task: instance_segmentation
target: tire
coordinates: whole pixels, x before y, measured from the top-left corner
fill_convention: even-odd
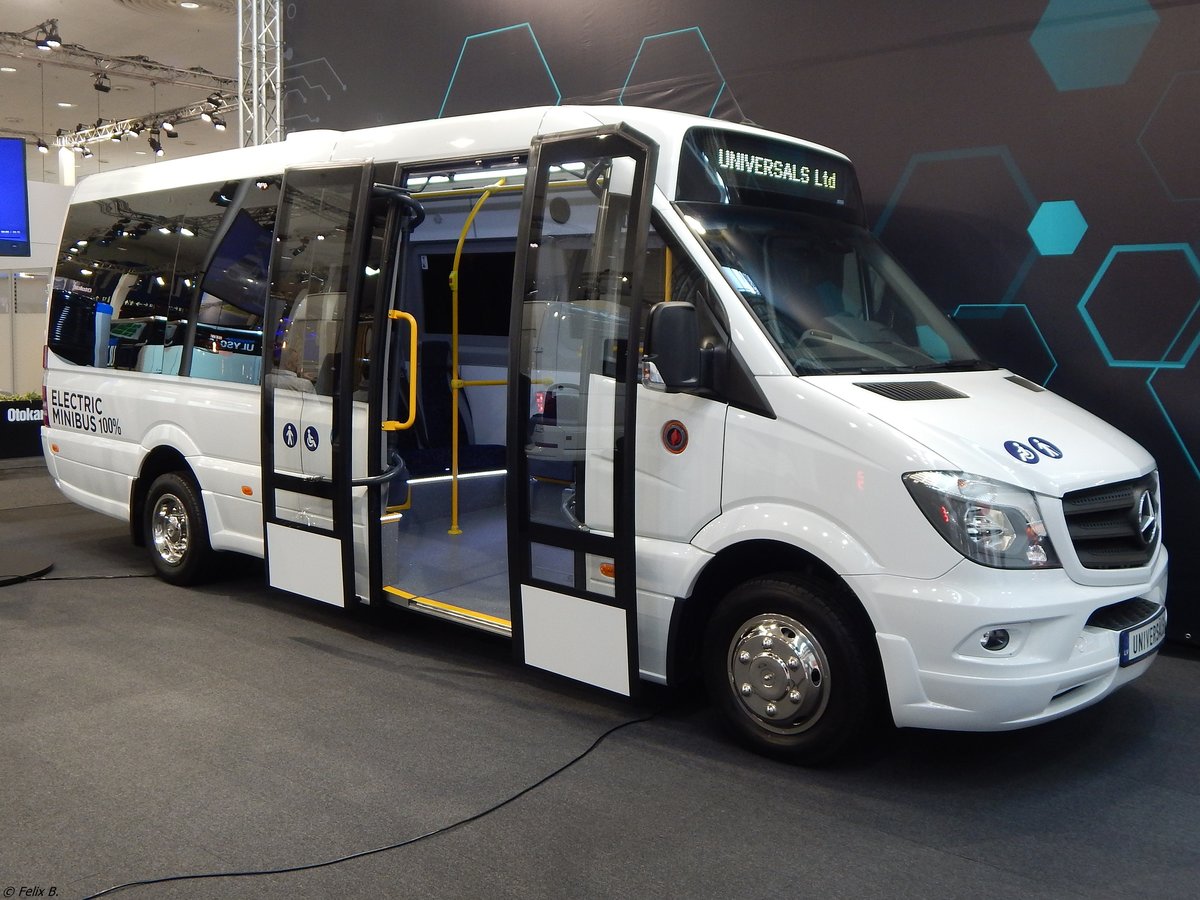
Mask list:
[[[144,535],[152,562],[159,576],[171,584],[182,585],[196,584],[206,579],[211,572],[212,551],[202,502],[194,482],[183,473],[172,472],[156,477],[148,492],[143,513]]]
[[[847,605],[848,599],[823,582],[783,574],[751,580],[735,588],[721,601],[707,627],[702,662],[708,692],[734,733],[755,751],[793,762],[811,765],[826,762],[854,744],[876,721],[881,685],[871,648]]]

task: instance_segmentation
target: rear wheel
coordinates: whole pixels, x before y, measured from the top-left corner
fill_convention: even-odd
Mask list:
[[[734,732],[754,749],[772,756],[809,764],[825,762],[853,743],[875,719],[879,685],[866,640],[839,593],[823,583],[789,575],[750,580],[731,591],[720,603],[707,629],[703,665],[708,690]]]
[[[144,509],[144,532],[151,559],[160,577],[173,584],[183,585],[198,583],[209,574],[212,554],[202,502],[195,484],[182,473],[173,472],[161,475],[151,484]]]

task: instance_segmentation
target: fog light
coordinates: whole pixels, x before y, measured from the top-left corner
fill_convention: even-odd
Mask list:
[[[985,650],[996,652],[1003,650],[1009,645],[1010,636],[1007,629],[993,629],[984,632],[981,637],[980,644]]]

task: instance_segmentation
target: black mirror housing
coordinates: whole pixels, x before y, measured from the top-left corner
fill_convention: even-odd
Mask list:
[[[643,384],[673,392],[701,387],[701,354],[698,318],[695,306],[691,302],[671,301],[658,303],[651,309],[646,326],[645,341],[646,354],[643,360]]]

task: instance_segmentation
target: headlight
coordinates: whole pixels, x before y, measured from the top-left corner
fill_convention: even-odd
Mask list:
[[[1012,569],[1055,568],[1061,566],[1044,526],[1033,494],[1021,488],[960,472],[926,471],[908,473],[903,476],[904,483],[916,503],[942,537],[969,559],[990,567]]]

